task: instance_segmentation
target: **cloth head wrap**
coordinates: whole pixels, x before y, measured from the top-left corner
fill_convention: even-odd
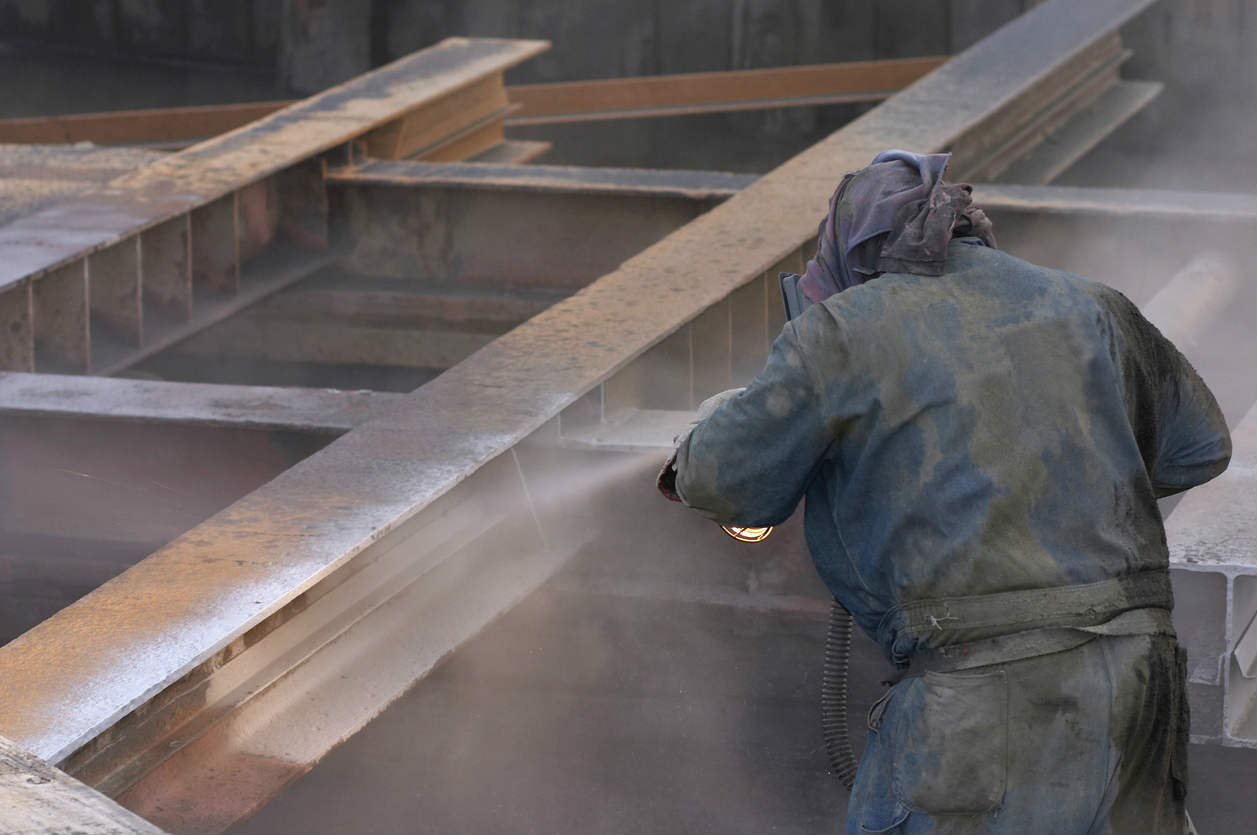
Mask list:
[[[829,213],[820,225],[817,255],[810,261],[798,286],[809,300],[818,303],[834,293],[864,282],[883,272],[903,272],[921,275],[940,275],[944,272],[947,246],[954,234],[978,236],[987,246],[996,246],[990,222],[979,208],[972,206],[971,185],[946,183],[941,179],[951,154],[920,155],[900,150],[879,152],[868,167],[847,175],[831,197]]]

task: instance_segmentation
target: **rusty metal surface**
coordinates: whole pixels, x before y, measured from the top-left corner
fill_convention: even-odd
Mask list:
[[[162,830],[118,804],[0,736],[0,831],[30,835],[56,835],[61,832],[79,835],[161,835]]]
[[[234,190],[343,143],[438,96],[458,89],[482,74],[501,71],[546,49],[547,42],[453,38],[286,108],[263,119],[164,158],[80,196],[74,203],[51,207],[0,228],[0,288],[32,278],[76,256],[228,195]]]
[[[46,416],[247,428],[265,430],[285,430],[340,434],[399,406],[403,395],[383,392],[187,383],[98,377],[0,372],[0,415]]]
[[[817,65],[796,66],[523,85],[511,88],[511,98],[524,106],[520,115],[508,120],[508,124],[534,124],[668,116],[881,100],[915,81],[944,62],[946,57],[916,57]]]
[[[494,190],[513,190],[570,194],[603,194],[676,197],[706,200],[727,198],[754,182],[757,176],[726,172],[541,165],[512,165],[481,163],[437,163],[371,160],[361,164],[328,171],[328,181],[334,183],[409,186],[436,186]]]
[[[92,146],[0,145],[0,227],[55,202],[102,185],[119,176],[161,158],[163,154],[152,151],[133,149],[103,148]]]
[[[941,150],[976,121],[996,113],[1033,82],[1070,59],[1097,35],[1111,31],[1148,4],[1142,0],[1053,0],[1032,11],[601,279],[497,340],[411,395],[391,417],[361,426],[0,650],[0,730],[51,761],[65,757],[371,545],[386,538],[414,514],[536,430],[595,385],[785,257],[813,235],[836,179],[890,145],[924,151]]]

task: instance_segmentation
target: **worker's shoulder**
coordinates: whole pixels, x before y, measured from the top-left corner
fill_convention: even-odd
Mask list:
[[[1106,284],[1059,269],[1030,262],[1003,250],[984,246],[970,238],[953,242],[949,250],[945,278],[955,285],[1016,303],[1033,300],[1058,308],[1098,307],[1108,309],[1133,306],[1123,294]]]

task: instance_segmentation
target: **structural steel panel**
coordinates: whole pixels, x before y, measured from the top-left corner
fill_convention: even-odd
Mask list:
[[[569,82],[517,86],[510,89],[511,100],[523,105],[521,112],[506,121],[513,125],[684,115],[700,113],[881,100],[942,65],[947,57],[921,57],[831,64]]]
[[[1257,749],[1257,671],[1244,666],[1244,636],[1251,636],[1257,614],[1257,527],[1252,510],[1257,502],[1257,405],[1232,432],[1233,456],[1227,471],[1212,481],[1189,492],[1172,512],[1165,526],[1177,599],[1198,604],[1176,606],[1176,623],[1189,652],[1189,693],[1192,698],[1192,732],[1195,739]]]
[[[290,106],[263,119],[153,163],[112,181],[107,187],[61,207],[24,218],[0,230],[0,289],[31,279],[75,257],[230,195],[236,190],[345,143],[443,95],[457,90],[486,73],[499,72],[547,49],[548,42],[453,38]]]
[[[326,201],[322,178],[324,155],[336,149],[345,158],[351,141],[408,128],[407,116],[439,110],[457,113],[465,91],[475,94],[484,87],[500,89],[503,70],[549,47],[546,42],[452,38],[273,114],[257,122],[156,161],[81,194],[73,201],[49,207],[0,228],[0,297],[7,297],[29,282],[34,287],[34,369],[112,373],[193,332],[230,311],[294,281],[326,260],[307,253],[327,250]],[[168,316],[149,341],[141,312],[144,297],[153,297]],[[246,277],[246,264],[279,247],[292,247],[282,265],[270,264]],[[12,370],[26,369],[27,348],[0,350]],[[104,265],[103,280],[93,288],[87,260]],[[85,276],[80,299],[68,287],[71,274]],[[91,317],[110,325],[92,344]],[[191,270],[191,297],[179,272]],[[147,289],[146,270],[156,276],[154,289]],[[187,218],[185,249],[180,220]],[[501,113],[492,124],[500,132]],[[456,118],[446,126],[464,127]]]
[[[340,434],[401,405],[404,395],[386,392],[229,385],[140,380],[72,375],[46,375],[0,371],[0,415],[15,415],[158,423]]]
[[[977,123],[995,123],[1003,110],[1038,94],[1090,44],[1148,5],[1144,0],[1050,0],[623,265],[619,269],[495,341],[405,399],[405,408],[355,429],[91,594],[0,650],[0,730],[43,757],[58,762],[77,751],[83,767],[123,738],[107,733],[118,722],[194,670],[206,675],[233,655],[244,633],[270,622],[303,594],[363,554],[417,547],[412,522],[426,518],[427,508],[487,465],[508,473],[516,444],[544,427],[549,433],[555,417],[603,383],[602,399],[609,398],[619,373],[662,353],[693,356],[691,329],[704,312],[748,290],[761,301],[751,318],[764,329],[759,358],[780,321],[779,305],[766,305],[773,270],[799,263],[840,173],[861,167],[886,146],[943,151]],[[661,408],[689,408],[700,388],[693,380],[684,391],[658,395]],[[369,719],[369,709],[337,726],[327,744]],[[509,595],[473,614],[485,623]],[[381,706],[399,693],[396,683],[375,693]],[[452,629],[447,650],[468,633]],[[545,573],[554,563],[541,560],[535,571]],[[315,755],[307,741],[296,754]],[[740,313],[728,306],[730,328]]]
[[[162,835],[163,831],[142,818],[0,736],[0,831],[33,835],[53,835],[57,833],[80,833],[84,835]]]

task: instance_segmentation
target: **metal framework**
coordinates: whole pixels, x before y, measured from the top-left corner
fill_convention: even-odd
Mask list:
[[[0,290],[0,314],[20,325],[3,356],[11,368],[110,369],[90,321],[129,324],[133,342],[141,339],[153,265],[176,264],[179,310],[196,299],[189,287],[242,295],[246,253],[273,257],[253,233],[252,194],[280,195],[269,223],[311,203],[288,200],[284,171],[301,171],[298,192],[316,195],[318,237],[345,263],[382,281],[398,277],[399,262],[420,258],[425,275],[473,284],[503,270],[491,255],[457,239],[452,216],[486,225],[503,195],[583,237],[645,216],[656,219],[626,231],[612,262],[577,265],[563,298],[514,298],[511,319],[530,319],[441,360],[450,369],[409,395],[292,394],[276,416],[275,395],[249,405],[183,385],[82,379],[63,384],[95,399],[106,388],[113,404],[78,412],[53,404],[56,383],[36,375],[0,375],[0,408],[27,413],[293,427],[346,434],[0,650],[0,733],[158,823],[175,807],[179,825],[215,831],[246,815],[382,709],[445,655],[543,582],[569,555],[551,546],[564,520],[539,499],[538,484],[606,460],[609,450],[655,445],[703,398],[756,373],[781,322],[774,280],[778,269],[800,270],[838,172],[859,168],[886,146],[952,152],[956,178],[1050,180],[1155,91],[1118,80],[1118,27],[1148,4],[1142,0],[1054,1],[1039,6],[769,174],[757,179],[362,160],[347,144],[357,136],[371,155],[399,158],[443,147],[462,157],[501,133],[500,68],[542,48],[534,43],[462,41],[422,53],[241,130],[184,152],[105,191],[110,200],[132,188],[163,195],[123,223],[94,214],[84,236],[17,251]],[[1252,200],[1162,195],[1150,200],[1103,190],[1041,190],[979,185],[985,203],[1009,210],[1181,217],[1184,212],[1252,224]],[[1225,575],[1226,632],[1204,650],[1229,665],[1213,682],[1228,705],[1251,705],[1253,565],[1183,567]],[[305,113],[319,126],[328,109],[355,119],[352,130],[328,117],[328,132],[275,160],[272,146]],[[214,772],[248,774],[247,788],[225,806],[200,804],[197,787]],[[0,230],[0,249],[65,215],[50,212]],[[554,267],[553,237],[533,242],[537,273],[513,272],[525,286]],[[1243,744],[1250,720],[1219,709],[1220,737]],[[327,310],[344,313],[344,287],[314,285]],[[1170,537],[1175,544],[1197,530],[1200,500]],[[1253,492],[1251,470],[1241,466],[1221,488]],[[248,338],[241,326],[203,347],[211,353]],[[407,303],[390,284],[384,306],[431,304],[431,294]],[[391,215],[408,236],[372,235]],[[345,217],[344,239],[326,231],[329,213]],[[127,285],[116,306],[94,288]],[[1235,437],[1251,450],[1251,413]],[[268,316],[295,316],[277,295]],[[458,107],[438,96],[473,89]],[[652,211],[614,210],[631,197]],[[415,217],[442,233],[414,235]],[[406,73],[422,65],[435,74],[417,82]],[[288,283],[328,257],[315,254]],[[358,91],[386,89],[363,105]],[[163,392],[181,388],[177,409]],[[577,196],[579,209],[557,208]],[[455,48],[470,60],[449,62]]]

